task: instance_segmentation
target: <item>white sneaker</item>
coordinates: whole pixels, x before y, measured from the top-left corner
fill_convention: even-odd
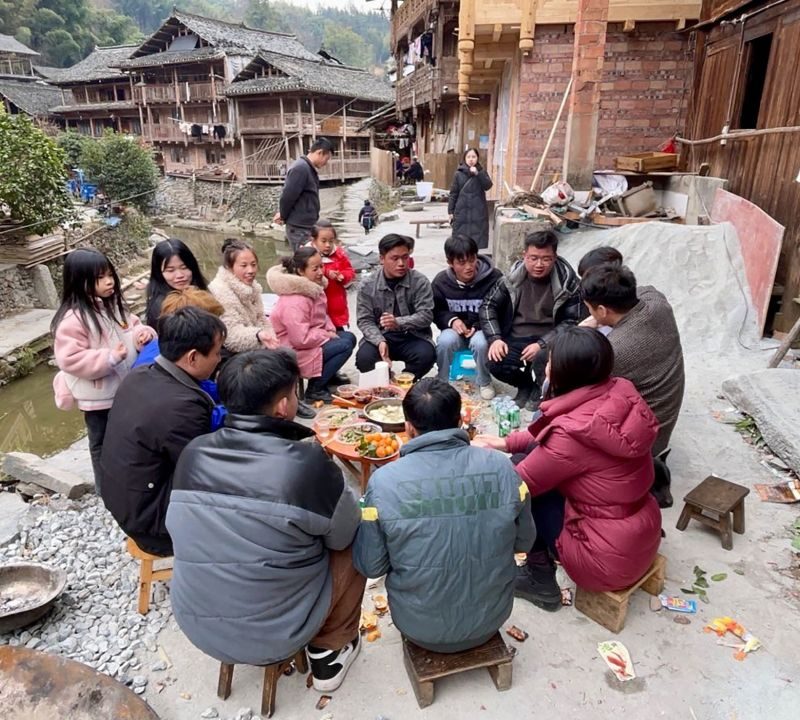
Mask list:
[[[360,652],[361,647],[360,636],[356,635],[354,639],[338,651],[319,649],[308,647],[307,652],[311,668],[313,687],[319,692],[330,692],[335,690],[341,685],[350,666]]]
[[[494,398],[496,394],[496,391],[491,381],[488,385],[482,386],[479,389],[480,395],[483,400],[490,400]]]

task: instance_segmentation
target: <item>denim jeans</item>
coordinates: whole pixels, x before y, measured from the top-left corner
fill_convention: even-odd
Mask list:
[[[309,388],[323,388],[328,384],[347,361],[356,346],[356,337],[348,331],[339,331],[336,338],[332,338],[322,345],[323,359],[322,375],[318,378],[313,378],[309,383]]]
[[[455,351],[468,349],[473,353],[477,368],[476,381],[479,388],[490,384],[491,380],[488,367],[488,343],[482,331],[478,331],[468,339],[449,328],[442,331],[437,341],[436,349],[438,372],[438,378],[446,382],[449,380],[449,373]]]

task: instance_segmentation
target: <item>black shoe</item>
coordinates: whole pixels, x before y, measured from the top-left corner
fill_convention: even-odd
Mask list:
[[[359,634],[355,638],[338,651],[315,648],[309,645],[307,651],[312,676],[313,686],[318,692],[330,692],[337,689],[342,683],[350,666],[360,651],[361,644]]]
[[[302,401],[298,401],[298,406],[296,414],[299,417],[305,419],[313,419],[316,415],[316,411],[306,403]]]
[[[526,388],[520,387],[514,399],[517,405],[520,409],[524,409],[531,397],[531,388]]]
[[[333,398],[327,388],[321,387],[314,387],[307,390],[305,394],[305,400],[311,403],[321,401],[329,404],[332,402]]]
[[[540,608],[550,612],[554,612],[561,608],[561,591],[555,579],[555,567],[551,565],[541,565],[531,566],[526,564],[519,568],[514,587],[514,596],[527,600]]]
[[[351,379],[346,375],[340,372],[339,372],[328,382],[328,387],[337,387],[341,385],[351,384]]]

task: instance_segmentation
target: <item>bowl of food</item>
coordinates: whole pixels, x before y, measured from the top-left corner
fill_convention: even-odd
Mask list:
[[[399,453],[401,442],[399,438],[395,433],[389,432],[379,432],[365,435],[357,446],[357,450],[360,456],[367,458],[380,460],[393,458]]]
[[[353,397],[356,402],[361,403],[369,403],[373,398],[373,392],[371,388],[358,388],[354,393]]]
[[[338,386],[335,394],[344,399],[350,400],[354,398],[356,393],[358,389],[358,386],[351,384],[347,384]]]
[[[343,444],[356,446],[360,444],[363,438],[367,435],[381,432],[381,427],[374,422],[354,422],[346,424],[337,431],[334,440]]]
[[[322,421],[327,421],[329,429],[336,430],[346,424],[355,420],[358,416],[358,411],[354,409],[342,408],[329,408],[318,413],[315,419],[315,425]]]
[[[404,390],[396,386],[383,386],[372,389],[372,395],[375,400],[395,398],[402,398],[405,394]]]
[[[376,400],[368,404],[364,409],[364,413],[368,420],[378,424],[386,431],[402,431],[405,426],[405,418],[402,406],[402,399],[390,398],[386,399]]]

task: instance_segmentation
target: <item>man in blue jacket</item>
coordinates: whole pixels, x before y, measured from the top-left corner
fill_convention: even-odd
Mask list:
[[[516,568],[514,552],[528,552],[536,538],[527,486],[521,482],[509,459],[500,453],[471,447],[467,433],[459,428],[461,400],[457,390],[436,378],[425,378],[414,386],[402,401],[410,441],[401,448],[401,457],[373,473],[365,496],[362,520],[353,547],[353,562],[359,573],[371,577],[385,576],[393,622],[408,639],[434,652],[457,652],[478,646],[489,640],[511,614]]]

